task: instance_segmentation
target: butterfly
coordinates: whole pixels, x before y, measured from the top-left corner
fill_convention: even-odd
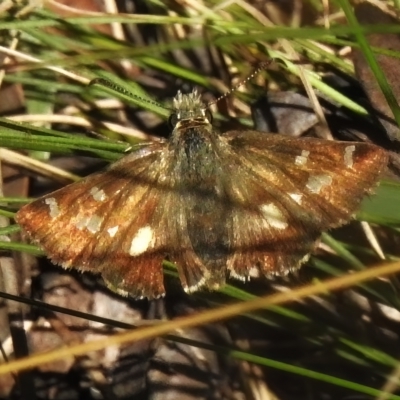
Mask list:
[[[213,127],[211,112],[194,89],[190,94],[178,93],[174,99],[170,120],[173,130],[169,138],[140,147],[102,171],[40,198],[22,207],[16,215],[16,220],[28,237],[42,248],[53,262],[63,267],[99,273],[110,288],[120,294],[152,299],[165,295],[162,261],[166,258],[176,264],[182,286],[189,293],[204,288],[217,289],[225,284],[227,277],[246,280],[255,275],[282,275],[297,269],[309,258],[322,232],[344,224],[350,220],[365,195],[373,189],[387,164],[387,153],[378,146],[367,143],[331,141],[313,138],[293,138],[283,135],[271,135],[255,130],[236,130],[220,133]]]

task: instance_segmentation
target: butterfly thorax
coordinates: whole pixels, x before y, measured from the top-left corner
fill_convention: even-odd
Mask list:
[[[174,127],[170,140],[169,150],[172,154],[173,162],[173,170],[181,189],[205,191],[212,193],[217,183],[217,178],[219,169],[218,154],[218,135],[212,126],[211,121],[211,113],[203,104],[195,89],[192,93],[185,95],[179,92],[174,101],[175,111],[170,120]]]

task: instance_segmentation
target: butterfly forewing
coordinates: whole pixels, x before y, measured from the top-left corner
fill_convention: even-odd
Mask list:
[[[387,162],[386,152],[371,144],[327,141],[316,139],[295,139],[281,135],[270,135],[256,131],[232,131],[219,135],[209,122],[207,111],[194,90],[190,95],[178,94],[174,101],[177,123],[170,140],[151,144],[133,152],[104,171],[57,191],[21,208],[15,219],[32,240],[40,245],[54,262],[64,266],[101,273],[107,284],[115,291],[137,297],[153,298],[164,294],[162,260],[167,258],[176,263],[182,285],[188,293],[204,286],[214,290],[224,284],[227,275],[244,280],[253,275],[284,274],[299,267],[308,258],[322,232],[347,222],[360,204],[361,200],[375,185]]]
[[[245,178],[255,183],[246,186],[246,191],[256,187],[262,188],[272,196],[279,199],[283,207],[291,216],[291,220],[302,219],[299,214],[308,214],[314,223],[321,224],[318,229],[324,229],[335,226],[341,223],[341,219],[348,219],[358,206],[362,197],[374,187],[387,162],[387,156],[384,150],[372,144],[331,141],[311,138],[294,139],[281,135],[262,135],[258,132],[228,132],[229,142],[238,164],[235,169],[237,177],[232,185],[244,183],[238,176],[241,170]],[[264,204],[263,199],[254,199],[255,189],[252,195],[254,202]]]

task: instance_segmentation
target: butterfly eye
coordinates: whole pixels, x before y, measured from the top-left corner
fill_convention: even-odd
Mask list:
[[[171,114],[168,120],[168,123],[171,129],[174,129],[178,122],[178,117],[176,113],[172,113],[174,114]]]

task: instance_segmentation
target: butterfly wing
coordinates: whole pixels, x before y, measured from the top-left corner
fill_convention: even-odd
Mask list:
[[[112,165],[105,171],[95,174],[41,198],[21,208],[15,219],[32,240],[43,248],[52,261],[66,268],[73,267],[81,271],[90,271],[102,274],[103,278],[110,287],[122,294],[129,294],[135,297],[146,297],[153,298],[164,294],[162,261],[168,250],[168,224],[160,200],[163,185],[161,181],[160,170],[161,155],[164,147],[159,143],[155,143],[130,154]],[[166,197],[166,203],[174,200]]]
[[[204,286],[216,288],[224,284],[227,270],[236,278],[246,279],[255,271],[267,274],[281,274],[298,267],[307,258],[321,232],[346,222],[358,206],[362,198],[375,184],[387,161],[385,152],[372,144],[329,142],[316,139],[293,139],[278,135],[266,135],[259,132],[230,132],[217,138],[206,128],[197,127],[195,131],[185,130],[182,141],[171,146],[164,143],[155,143],[125,157],[102,172],[43,197],[25,206],[17,213],[16,220],[34,241],[40,245],[54,262],[64,266],[101,273],[108,285],[119,293],[140,297],[154,298],[164,294],[162,260],[167,256],[177,264],[182,286],[189,292]]]
[[[231,131],[222,137],[229,145],[229,151],[220,159],[229,160],[224,167],[235,178],[230,182],[225,182],[227,202],[234,205],[226,223],[230,234],[231,254],[227,263],[227,268],[233,277],[246,280],[253,272],[267,274],[283,274],[297,268],[307,259],[322,231],[341,225],[349,220],[358,207],[362,199],[375,185],[387,163],[387,156],[384,150],[372,144],[329,141],[309,138],[295,139],[281,135],[270,135],[255,131],[245,132]]]

